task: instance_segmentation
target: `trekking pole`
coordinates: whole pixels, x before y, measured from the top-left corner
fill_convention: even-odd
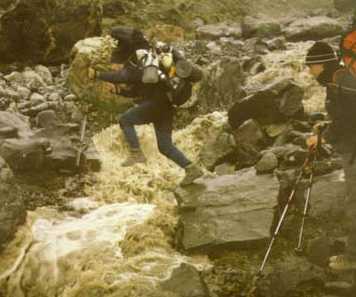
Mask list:
[[[323,127],[318,127],[317,134],[317,143],[316,148],[312,149],[311,153],[312,157],[311,164],[311,170],[309,178],[308,186],[307,191],[303,213],[302,221],[298,238],[298,244],[295,250],[297,254],[301,254],[303,251],[302,247],[305,222],[308,213],[311,195],[312,188],[314,179],[314,164],[315,159],[317,159],[321,150],[322,142],[322,133]]]
[[[281,216],[276,227],[266,252],[262,263],[257,273],[254,277],[252,281],[251,286],[247,294],[248,297],[253,297],[257,288],[257,283],[263,276],[263,272],[272,250],[272,248],[276,240],[279,233],[292,201],[296,193],[298,184],[299,184],[303,176],[305,169],[309,164],[311,160],[311,153],[310,151],[304,162],[301,168],[293,187],[292,191],[289,196],[285,205]]]
[[[80,146],[77,152],[76,163],[76,167],[79,168],[82,154],[85,149],[85,147],[84,140],[86,131],[87,123],[87,112],[86,112],[82,122],[81,128],[80,141]]]
[[[298,240],[298,244],[295,250],[297,254],[301,254],[303,251],[302,247],[303,239],[304,227],[307,214],[309,207],[310,200],[312,187],[313,183],[314,174],[315,173],[311,172],[308,185],[307,194],[305,202],[303,214],[302,221],[299,234]]]
[[[266,264],[268,260],[274,243],[279,233],[284,220],[288,211],[290,205],[293,200],[294,197],[297,189],[297,186],[301,180],[303,175],[304,170],[303,170],[306,165],[308,162],[308,157],[303,166],[297,178],[293,189],[289,196],[283,211],[276,228],[274,232],[271,240],[264,258],[257,275],[261,276],[263,273]]]

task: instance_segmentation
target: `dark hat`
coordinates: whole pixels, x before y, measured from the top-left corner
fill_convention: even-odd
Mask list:
[[[337,55],[333,49],[330,45],[324,42],[315,42],[313,46],[308,50],[305,62],[307,65],[316,64],[322,64],[334,61],[338,61],[339,59]]]

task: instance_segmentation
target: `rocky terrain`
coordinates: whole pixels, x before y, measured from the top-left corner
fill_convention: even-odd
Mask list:
[[[297,189],[297,194],[261,279],[253,281],[262,261],[268,243],[300,168],[308,153],[305,141],[312,133],[313,125],[327,118],[324,109],[324,90],[311,78],[304,66],[305,51],[316,40],[327,40],[337,49],[340,35],[356,20],[350,12],[355,5],[354,1],[219,1],[116,1],[112,0],[44,1],[6,0],[0,4],[0,297],[77,297],[86,296],[135,297],[213,297],[248,296],[263,297],[325,297],[354,296],[354,275],[332,273],[327,267],[328,258],[344,250],[346,224],[343,219],[344,181],[339,158],[327,143],[315,165],[315,179],[302,254],[295,252],[308,181],[304,179]],[[116,121],[117,115],[134,103],[116,94],[112,85],[88,79],[88,67],[109,69],[111,53],[117,45],[109,36],[98,36],[113,24],[132,24],[144,29],[148,36],[172,42],[205,71],[204,79],[195,87],[192,99],[178,109],[174,139],[180,148],[204,167],[205,176],[187,187],[178,186],[184,172],[157,152],[152,126],[140,127],[139,134],[148,162],[127,169],[121,166],[129,151]]]

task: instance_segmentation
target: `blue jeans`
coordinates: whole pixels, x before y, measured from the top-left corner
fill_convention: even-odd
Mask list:
[[[173,144],[172,139],[174,108],[167,102],[163,102],[160,100],[155,101],[153,100],[146,100],[142,102],[137,106],[130,109],[121,116],[119,120],[120,125],[124,133],[125,137],[131,148],[135,149],[139,149],[140,147],[139,141],[134,126],[137,125],[141,125],[153,123],[156,135],[159,152],[173,161],[182,168],[186,168],[191,163],[179,149]]]

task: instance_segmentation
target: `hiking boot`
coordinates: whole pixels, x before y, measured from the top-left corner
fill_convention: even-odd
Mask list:
[[[194,181],[195,180],[203,175],[203,172],[197,165],[193,164],[189,164],[185,169],[186,172],[185,177],[181,183],[181,185],[185,185],[192,184]]]
[[[146,158],[141,149],[131,149],[128,158],[120,165],[124,167],[129,167],[134,165],[138,163],[144,163],[146,162]]]
[[[356,259],[351,259],[344,255],[340,255],[338,256],[334,256],[329,259],[329,267],[334,270],[339,271],[345,271],[352,270],[356,270]]]

